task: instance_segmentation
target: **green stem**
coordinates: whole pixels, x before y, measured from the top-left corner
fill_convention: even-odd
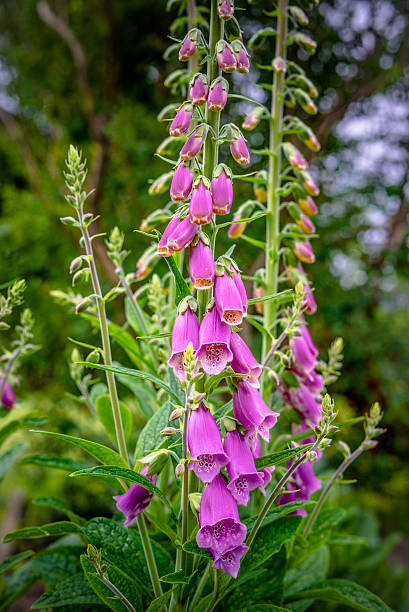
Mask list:
[[[303,533],[303,537],[307,538],[310,533],[314,523],[324,502],[326,499],[332,487],[345,471],[360,455],[365,449],[364,445],[367,440],[365,439],[357,449],[348,457],[342,462],[329,481],[328,481],[306,523]]]
[[[206,569],[203,573],[196,590],[189,607],[189,612],[195,612],[196,606],[200,598],[202,592],[204,588],[209,577],[210,573],[211,564],[209,563],[206,568]]]
[[[268,180],[268,188],[266,242],[265,268],[266,272],[266,294],[271,295],[277,292],[279,261],[279,216],[280,198],[276,195],[280,185],[281,157],[281,127],[283,112],[283,101],[282,96],[284,84],[284,72],[275,72],[274,75],[270,125],[269,146],[270,152],[275,154],[269,156]],[[275,55],[285,58],[285,42],[287,34],[287,14],[288,0],[279,0],[279,8],[277,20],[277,31]],[[264,306],[264,328],[273,332],[276,307],[273,301],[267,301]],[[268,336],[263,335],[263,359],[267,354],[272,342]]]
[[[183,425],[182,448],[182,456],[183,464],[185,469],[183,475],[182,486],[181,509],[182,524],[181,541],[181,547],[188,540],[188,532],[189,496],[189,471],[187,468],[188,440],[187,436],[189,419],[190,413],[189,398],[192,386],[189,382],[186,387],[185,400],[185,411]],[[176,569],[183,569],[187,576],[187,553],[182,549],[180,561],[181,566]]]
[[[102,574],[97,572],[97,575],[100,581],[109,589],[113,592],[115,596],[121,600],[123,604],[129,612],[136,612],[134,607],[120,590]]]
[[[0,383],[0,402],[7,381],[13,370],[15,364],[25,344],[21,344],[15,351],[13,355],[9,361],[4,373],[4,375]]]
[[[138,516],[136,520],[145,556],[153,589],[155,597],[156,598],[163,594],[162,588],[159,580],[159,576],[147,528],[143,513]]]

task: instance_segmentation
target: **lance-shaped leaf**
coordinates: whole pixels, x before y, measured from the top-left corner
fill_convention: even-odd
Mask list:
[[[0,575],[8,571],[16,566],[17,564],[26,559],[34,554],[33,551],[25,551],[14,555],[8,558],[0,563]]]
[[[70,458],[56,456],[34,455],[25,457],[20,461],[19,460],[19,465],[37,465],[60,470],[65,471],[72,472],[84,468],[89,467],[89,465],[83,462],[77,461]]]
[[[267,296],[265,296],[258,298],[252,298],[248,300],[249,305],[254,304],[260,302],[269,301],[273,301],[274,304],[280,304],[285,303],[292,300],[294,295],[294,291],[292,289],[288,289],[278,293]]]
[[[100,600],[89,585],[85,575],[81,572],[69,577],[62,581],[51,590],[43,594],[31,607],[34,610],[38,609],[51,608],[67,605],[78,605],[83,604],[94,605],[101,604]]]
[[[175,261],[172,255],[165,258],[170,270],[174,277],[175,281],[175,305],[178,306],[181,300],[186,297],[191,296],[191,293],[187,284],[183,278]]]
[[[255,459],[255,464],[258,470],[259,469],[272,466],[286,461],[310,449],[315,444],[311,443],[300,446],[296,448],[283,450],[278,452]]]
[[[9,437],[12,433],[20,428],[25,427],[41,426],[47,422],[47,418],[35,417],[31,415],[26,416],[18,419],[15,419],[9,422],[3,427],[0,430],[0,444]]]
[[[74,523],[67,521],[60,521],[58,522],[46,524],[40,527],[29,527],[20,529],[6,534],[4,541],[6,543],[18,539],[32,539],[49,536],[53,536],[71,534],[82,534],[83,532],[80,526]]]

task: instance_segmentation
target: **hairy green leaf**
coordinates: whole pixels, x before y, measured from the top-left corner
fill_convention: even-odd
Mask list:
[[[56,586],[60,582],[81,571],[80,564],[80,555],[84,553],[84,546],[54,546],[46,549],[37,554],[32,562],[34,573],[46,584],[48,588]]]
[[[13,568],[22,561],[33,555],[33,551],[25,551],[23,552],[9,557],[0,563],[0,575],[1,575]]]
[[[53,509],[66,515],[73,522],[79,525],[85,524],[85,519],[84,519],[69,509],[62,501],[57,498],[53,497],[39,497],[34,500],[33,504],[40,506],[48,507]]]
[[[36,455],[24,457],[19,463],[19,465],[37,465],[70,472],[88,467],[90,465],[85,463],[68,458],[53,456]]]
[[[66,521],[60,521],[58,522],[46,524],[40,527],[27,527],[8,533],[4,538],[5,543],[18,539],[31,539],[49,536],[63,535],[72,533],[83,534],[81,527],[72,522]]]
[[[340,579],[330,579],[328,580],[319,582],[312,585],[306,590],[295,594],[288,599],[294,601],[306,599],[330,601],[336,602],[363,612],[393,612],[391,608],[386,604],[376,595],[372,593],[365,588],[351,581]]]
[[[27,447],[28,445],[23,442],[17,444],[5,452],[0,456],[0,482],[12,466],[16,460]]]
[[[98,396],[95,407],[99,419],[108,434],[115,443],[116,440],[116,431],[111,402],[109,394]],[[119,405],[122,422],[126,441],[129,442],[133,428],[133,419],[132,414],[128,407],[120,400]]]
[[[304,452],[310,449],[313,445],[313,443],[303,445],[299,446],[293,449],[288,449],[281,451],[276,452],[269,455],[257,458],[255,462],[257,469],[260,469],[278,464],[286,461],[294,457],[299,454]]]
[[[86,555],[81,555],[81,565],[88,582],[92,589],[104,604],[116,612],[126,612],[127,608],[123,602],[98,578],[95,570],[90,563]],[[107,577],[132,604],[136,610],[142,609],[142,601],[141,594],[137,587],[136,583],[129,578],[126,574],[110,563],[107,572]]]
[[[41,609],[53,607],[60,607],[69,604],[99,604],[100,600],[91,588],[83,572],[81,572],[69,577],[55,585],[55,588],[45,593],[32,605],[32,609]]]

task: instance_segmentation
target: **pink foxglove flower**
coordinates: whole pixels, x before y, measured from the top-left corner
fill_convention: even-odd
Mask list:
[[[309,195],[314,196],[318,196],[319,194],[319,189],[317,185],[314,180],[308,172],[304,171],[301,172],[302,182],[303,180],[302,185],[305,190]]]
[[[242,302],[242,308],[244,317],[247,313],[248,307],[248,299],[246,290],[244,284],[238,271],[231,265],[230,271],[231,270],[233,278],[234,283],[240,295]]]
[[[240,561],[243,555],[247,552],[248,548],[246,545],[242,544],[229,551],[219,556],[214,550],[210,549],[210,551],[214,558],[214,562],[212,567],[215,569],[220,569],[225,572],[229,574],[236,579],[240,568]]]
[[[314,314],[317,310],[317,305],[312,289],[309,284],[303,284],[303,291],[305,295],[303,305],[304,303],[304,312],[310,315]]]
[[[210,412],[201,404],[197,409],[192,411],[190,416],[188,428],[188,444],[190,455],[192,458],[188,465],[189,469],[193,470],[199,479],[206,483],[212,481],[219,473],[221,468],[227,464],[229,459],[223,447],[220,432],[216,422]]]
[[[315,396],[320,395],[324,387],[324,383],[322,375],[321,375],[314,369],[307,373],[303,373],[295,372],[299,378],[308,389]]]
[[[229,458],[229,462],[227,466],[230,482],[227,487],[238,504],[246,506],[249,500],[250,491],[263,485],[264,480],[263,475],[256,471],[253,455],[246,441],[237,430],[227,433],[224,442],[224,448]]]
[[[246,527],[240,521],[236,502],[231,494],[228,490],[224,479],[218,474],[211,483],[207,484],[203,492],[201,499],[199,518],[199,531],[196,537],[196,542],[200,548],[208,548],[212,550],[215,555],[221,555],[242,545],[246,536]]]
[[[223,164],[219,164],[214,171],[211,186],[213,205],[213,213],[222,215],[230,212],[233,200],[233,188],[230,170]]]
[[[243,73],[248,73],[250,68],[249,56],[243,44],[240,40],[236,39],[232,41],[231,46],[233,52],[236,59],[236,68],[238,72]]]
[[[284,493],[280,495],[277,501],[278,505],[282,505],[294,501],[308,501],[310,495],[321,487],[321,483],[315,476],[311,462],[307,460],[296,469],[292,476],[293,482],[288,483],[287,487],[291,491],[288,493]],[[304,508],[300,508],[293,513],[305,516],[307,514]],[[292,460],[287,463],[287,468],[291,467],[292,463]]]
[[[226,272],[221,276],[215,276],[214,294],[217,310],[222,321],[230,325],[239,325],[244,317],[243,306],[243,299],[233,279]]]
[[[172,328],[171,354],[168,365],[174,369],[175,376],[181,381],[185,380],[184,355],[189,343],[191,343],[195,352],[199,345],[199,330],[200,324],[197,315],[188,307],[185,312],[178,315]]]
[[[144,511],[149,505],[154,495],[147,489],[142,486],[135,483],[132,483],[127,491],[123,494],[113,497],[116,502],[117,509],[125,515],[126,519],[124,525],[127,527],[132,524],[136,517]],[[150,466],[145,466],[140,473],[155,484],[157,479],[157,475],[146,476]]]
[[[183,250],[187,246],[188,246],[195,236],[197,232],[197,225],[193,223],[190,217],[188,216],[169,234],[167,243],[167,247],[170,253],[171,253]]]
[[[230,19],[234,14],[234,0],[218,0],[218,7],[217,9],[218,15],[221,19],[226,20]]]
[[[233,396],[233,407],[235,416],[247,430],[245,433],[245,437],[250,447],[254,450],[256,443],[257,435],[260,435],[264,440],[269,441],[269,430],[276,424],[279,413],[270,410],[257,390],[247,382],[243,381],[239,381],[237,390]]]
[[[207,99],[209,90],[206,76],[200,73],[193,76],[190,85],[190,91],[189,93],[191,101],[196,105],[204,104]]]
[[[300,217],[296,222],[303,231],[308,234],[311,234],[315,232],[315,226],[314,224],[308,216],[302,213]]]
[[[266,112],[264,107],[260,106],[255,106],[252,110],[243,121],[242,126],[243,129],[249,131],[253,130],[259,123],[264,113]]]
[[[304,157],[301,154],[299,150],[290,143],[284,143],[283,146],[284,153],[288,161],[293,168],[297,170],[305,170],[308,166],[308,164]]]
[[[11,385],[7,379],[6,381],[2,392],[1,399],[1,405],[9,409],[12,409],[16,402],[16,397]],[[1,386],[2,381],[0,379],[0,388]]]
[[[200,125],[194,130],[185,143],[182,148],[180,152],[180,158],[185,161],[189,161],[198,154],[201,150],[204,141],[206,137],[207,129],[205,125]]]
[[[227,102],[229,86],[227,81],[222,77],[218,77],[211,83],[210,87],[207,102],[209,109],[213,111],[221,111],[225,106]]]
[[[198,47],[198,43],[200,39],[200,31],[195,28],[188,32],[183,42],[179,51],[179,61],[186,61],[190,59],[197,51]]]
[[[170,221],[166,227],[158,243],[158,255],[163,257],[167,257],[171,255],[171,253],[168,248],[167,244],[168,238],[175,229],[180,225],[182,221],[176,213]]]
[[[314,201],[311,197],[312,196],[306,195],[308,196],[298,198],[297,201],[301,208],[307,215],[312,216],[316,215],[318,211],[318,209]]]
[[[316,426],[320,420],[322,411],[321,406],[315,399],[315,394],[311,392],[305,384],[301,383],[299,387],[284,387],[280,382],[280,390],[285,401],[298,411],[305,421],[312,427]]]
[[[236,162],[242,165],[247,165],[250,161],[250,155],[244,139],[241,133],[239,133],[237,138],[230,142],[230,151],[232,156]]]
[[[236,222],[238,223],[232,223],[229,228],[228,233],[228,237],[231,239],[235,239],[242,235],[245,230],[247,226],[247,222],[240,222],[242,223]],[[240,214],[235,214],[233,217],[232,221],[235,222],[235,221],[239,221],[241,218]]]
[[[293,336],[290,341],[290,346],[292,357],[296,370],[305,373],[309,372],[317,365],[316,353],[311,350],[308,343],[302,334],[297,336]]]
[[[231,334],[231,328],[221,320],[217,310],[214,306],[204,317],[200,326],[199,341],[199,348],[197,352],[198,363],[208,375],[221,373],[232,359],[233,355],[229,346]]]
[[[263,482],[261,487],[260,485],[260,490],[264,496],[266,493],[265,487],[271,482],[272,475],[271,477],[271,473],[275,470],[275,466],[276,465],[260,469],[258,472],[262,474]],[[255,458],[259,458],[261,455],[261,448],[260,439],[261,438],[257,437],[255,446],[252,450],[253,454]]]
[[[314,355],[316,357],[318,354],[318,350],[313,341],[310,333],[308,328],[305,324],[301,324],[303,325],[300,325],[300,331],[310,350]]]
[[[192,187],[193,181],[193,175],[190,168],[189,164],[184,164],[182,161],[177,167],[174,173],[170,189],[170,196],[173,201],[182,201],[186,200],[190,193]]]
[[[301,261],[305,263],[315,263],[315,255],[312,248],[310,243],[307,241],[304,242],[298,241],[295,244],[293,251],[297,258]]]
[[[215,264],[212,252],[209,246],[206,244],[199,238],[197,244],[191,247],[189,258],[189,272],[192,283],[195,288],[199,290],[207,289],[213,286],[215,274]]]
[[[235,71],[237,64],[236,58],[229,44],[225,40],[220,40],[216,45],[215,49],[217,62],[220,68],[225,72],[231,72]]]
[[[255,358],[245,342],[238,333],[234,332],[231,337],[230,348],[233,354],[233,358],[231,364],[232,369],[237,373],[242,374],[247,374],[249,377],[248,382],[254,387],[259,388],[260,385],[258,379],[260,377],[262,370],[262,366]]]
[[[190,203],[190,215],[194,223],[201,225],[209,223],[211,219],[213,207],[212,198],[209,181],[204,176],[199,176],[195,181]]]
[[[180,136],[183,134],[189,129],[193,113],[193,108],[192,104],[188,103],[183,105],[178,111],[171,124],[169,130],[170,135],[174,137]]]

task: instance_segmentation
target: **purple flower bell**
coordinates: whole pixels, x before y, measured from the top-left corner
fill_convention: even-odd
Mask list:
[[[227,433],[224,442],[224,448],[229,458],[229,462],[227,466],[230,482],[227,487],[238,504],[246,506],[248,504],[250,491],[262,486],[264,481],[263,475],[256,471],[253,455],[246,441],[237,430],[235,430]]]
[[[209,223],[211,219],[213,206],[212,197],[210,190],[210,182],[203,176],[199,176],[195,181],[190,203],[190,215],[193,222],[199,225],[203,225]]]
[[[149,505],[154,495],[147,489],[142,486],[135,483],[132,483],[127,491],[123,494],[113,497],[116,502],[117,509],[125,515],[126,519],[124,525],[126,527],[130,526],[137,516],[143,512]],[[150,466],[146,466],[141,470],[140,474],[147,477],[151,482],[155,484],[157,479],[157,475],[148,476],[147,473]]]
[[[222,321],[230,325],[239,325],[243,318],[243,302],[242,297],[239,292],[233,279],[226,272],[221,276],[215,276],[214,294],[217,310]]]
[[[199,345],[199,330],[200,324],[197,315],[188,307],[185,312],[178,315],[172,328],[171,356],[167,364],[174,369],[175,376],[181,381],[185,380],[184,359],[184,354],[189,343],[192,343],[195,352]]]
[[[211,185],[213,204],[213,213],[221,215],[228,214],[231,208],[233,200],[233,187],[231,177],[231,171],[223,164],[219,164],[215,169],[213,173],[213,177]]]
[[[231,328],[225,322],[221,321],[217,310],[214,306],[204,317],[200,326],[199,339],[199,348],[197,352],[198,363],[208,375],[221,373],[232,359],[233,355],[229,346],[231,334]]]
[[[233,354],[233,358],[231,364],[232,369],[237,373],[242,374],[247,374],[249,378],[247,382],[258,389],[260,385],[258,379],[260,377],[262,370],[262,366],[255,358],[251,352],[245,341],[241,338],[239,334],[234,332],[231,337],[230,348]]]
[[[178,111],[171,124],[169,130],[170,135],[174,137],[178,137],[185,133],[189,129],[193,113],[193,108],[192,104],[188,103],[183,105]]]
[[[237,63],[236,58],[229,44],[225,40],[220,40],[216,45],[215,49],[216,53],[216,57],[219,68],[228,73],[232,72],[236,70]]]
[[[308,284],[303,284],[303,291],[305,295],[303,303],[304,307],[304,312],[310,315],[314,314],[317,310],[317,305],[311,286]]]
[[[157,249],[158,255],[163,257],[167,257],[171,255],[171,253],[168,248],[167,245],[168,238],[175,229],[179,226],[182,221],[176,213],[170,221],[166,227],[158,243],[158,251]]]
[[[236,59],[236,68],[238,72],[243,73],[248,73],[250,68],[249,56],[243,44],[240,40],[236,39],[232,41],[231,46],[233,52]]]
[[[240,568],[240,561],[244,554],[247,552],[248,548],[246,545],[242,544],[234,548],[219,556],[214,550],[210,549],[210,551],[214,558],[214,562],[212,567],[215,569],[220,569],[225,572],[229,574],[236,579]]]
[[[197,232],[197,225],[193,223],[190,217],[188,216],[172,231],[168,237],[167,247],[170,252],[171,253],[183,250],[187,246],[188,246],[195,236]]]
[[[223,447],[221,435],[216,422],[210,412],[201,404],[197,409],[192,411],[190,417],[188,427],[188,445],[190,454],[193,460],[189,462],[188,468],[194,471],[199,479],[206,483],[212,481],[219,473],[221,468],[227,464],[229,459]]]
[[[317,425],[321,418],[321,405],[316,401],[315,396],[307,387],[305,384],[301,383],[299,387],[288,387],[287,392],[288,396],[284,395],[285,400],[298,411],[306,422],[312,426]]]
[[[234,1],[232,0],[218,0],[218,7],[217,9],[218,15],[221,19],[226,20],[230,19],[234,14]]]
[[[185,163],[181,162],[177,167],[174,173],[171,184],[170,191],[170,196],[173,201],[185,201],[189,195],[192,187],[193,181],[193,174],[190,169],[190,165]]]
[[[264,468],[260,469],[259,472],[262,476],[263,480],[262,486],[260,486],[260,490],[264,496],[266,493],[265,487],[270,483],[272,477],[271,474],[275,469],[275,465],[271,466]],[[254,457],[257,458],[261,456],[261,448],[260,439],[261,438],[257,437],[255,446],[252,450]]]
[[[232,157],[234,158],[236,162],[242,165],[247,165],[250,161],[250,155],[243,136],[240,132],[238,137],[231,142],[230,143],[230,149]]]
[[[191,101],[196,105],[204,104],[207,100],[209,88],[208,89],[207,77],[200,73],[196,73],[192,78],[190,85],[190,91],[189,93]]]
[[[293,482],[288,483],[287,487],[291,492],[281,494],[277,500],[278,505],[283,505],[290,502],[297,501],[308,501],[310,495],[321,487],[321,483],[315,476],[311,462],[307,460],[299,466],[292,476]],[[304,508],[300,508],[292,513],[304,516],[307,514]],[[287,463],[287,468],[291,467],[292,463],[292,460]]]
[[[314,368],[317,362],[315,353],[312,352],[308,344],[303,335],[291,337],[290,343],[290,347],[294,364],[297,371],[308,373]]]
[[[222,77],[218,77],[211,83],[210,87],[207,102],[209,109],[217,112],[222,110],[225,106],[227,102],[228,93],[229,87],[228,82]]]
[[[323,377],[313,369],[307,373],[302,373],[296,372],[297,375],[303,383],[314,395],[314,396],[318,395],[323,391],[324,385]]]
[[[203,143],[206,137],[207,129],[206,125],[199,125],[192,133],[184,144],[180,152],[180,158],[185,161],[189,161],[199,153],[203,145]]]
[[[231,494],[228,490],[224,479],[218,474],[211,483],[207,484],[202,494],[199,517],[199,530],[196,537],[196,542],[200,548],[208,548],[212,550],[214,555],[222,555],[227,552],[234,549],[243,544],[246,534],[246,527],[240,521],[236,502]]]
[[[248,306],[248,299],[246,290],[244,284],[240,275],[238,271],[231,265],[230,269],[232,273],[234,283],[240,295],[242,302],[243,315],[245,316],[247,314]]]
[[[237,390],[233,395],[233,407],[235,416],[247,430],[245,434],[245,437],[250,447],[254,449],[256,445],[256,440],[258,433],[264,440],[269,441],[269,430],[276,424],[279,413],[270,410],[257,390],[247,382],[243,381],[239,381]]]
[[[300,228],[307,234],[311,234],[315,232],[315,226],[314,224],[308,216],[304,214],[301,214],[299,219],[296,221]]]
[[[189,258],[189,273],[193,285],[196,289],[201,290],[207,289],[213,286],[215,274],[215,264],[212,252],[209,246],[203,242],[203,241],[200,237],[198,241],[194,246],[191,246]]]
[[[8,409],[12,409],[16,402],[16,397],[11,385],[9,381],[7,379],[6,381],[2,392],[1,399],[1,403],[4,407]],[[0,379],[0,388],[2,383]]]
[[[198,47],[198,43],[200,39],[200,32],[196,27],[188,32],[183,42],[179,51],[179,61],[186,61],[190,59],[197,51]]]

